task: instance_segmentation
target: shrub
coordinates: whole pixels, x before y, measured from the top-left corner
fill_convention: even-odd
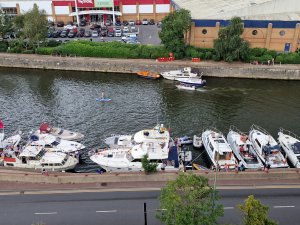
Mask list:
[[[142,166],[146,174],[151,173],[157,172],[157,168],[158,164],[156,163],[151,163],[148,159],[148,154],[144,155],[144,156],[142,160]]]
[[[6,52],[8,47],[8,42],[4,41],[0,41],[0,52]]]
[[[249,54],[250,56],[259,57],[264,55],[267,50],[266,48],[251,48]]]
[[[37,48],[36,50],[36,54],[45,55],[49,55],[53,54],[54,48],[50,47],[40,47],[42,48]]]
[[[275,59],[275,62],[280,63],[281,62],[282,64],[283,58],[280,54],[279,57],[278,55]]]
[[[46,44],[47,47],[56,47],[60,45],[60,42],[57,41],[53,39],[51,39],[47,41]]]
[[[20,52],[23,54],[33,54],[34,52],[34,50],[24,50]]]

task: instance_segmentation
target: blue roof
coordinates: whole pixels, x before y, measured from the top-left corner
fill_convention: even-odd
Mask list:
[[[297,23],[299,23],[300,25],[300,21],[282,21],[262,20],[243,20],[245,29],[246,28],[267,28],[269,23],[271,23],[273,24],[273,28],[295,28]],[[194,19],[193,22],[195,22],[195,26],[198,27],[215,27],[217,22],[220,22],[220,26],[227,26],[230,24],[230,20],[200,20]]]

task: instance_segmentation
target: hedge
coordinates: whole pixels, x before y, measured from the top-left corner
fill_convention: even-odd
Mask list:
[[[0,52],[6,52],[8,47],[8,42],[4,41],[0,41]]]

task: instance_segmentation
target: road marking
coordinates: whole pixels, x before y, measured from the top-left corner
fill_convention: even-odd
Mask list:
[[[234,209],[234,207],[224,207],[224,210],[229,209]]]
[[[113,213],[118,211],[116,210],[110,210],[106,211],[95,211],[98,213]]]
[[[36,215],[48,215],[57,214],[57,212],[42,212],[38,213],[33,213]]]
[[[296,206],[273,206],[273,208],[294,208]]]

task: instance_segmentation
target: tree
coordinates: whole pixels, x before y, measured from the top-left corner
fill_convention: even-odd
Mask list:
[[[34,5],[33,9],[24,14],[24,24],[22,33],[21,37],[28,43],[28,46],[32,47],[39,46],[40,41],[43,41],[47,36],[47,26],[48,22],[47,21],[46,12],[43,10],[40,11],[37,6],[38,5]]]
[[[209,186],[207,178],[193,174],[180,174],[178,178],[174,181],[169,181],[167,186],[162,189],[160,197],[160,207],[162,210],[162,212],[157,214],[157,216],[161,221],[167,225],[208,225],[215,224],[218,217],[223,215],[223,206],[215,202],[218,198],[216,191],[211,187]]]
[[[249,53],[249,43],[241,38],[241,36],[244,30],[243,25],[241,18],[237,17],[235,17],[231,19],[230,25],[224,28],[221,28],[218,35],[218,39],[214,40],[214,47],[216,54],[217,60],[223,60],[229,62],[231,62],[237,60],[241,60],[245,61],[248,59]]]
[[[191,29],[191,16],[189,11],[184,9],[180,9],[182,10],[176,11],[171,13],[162,20],[162,30],[159,34],[159,36],[162,42],[167,50],[174,53],[176,58],[180,58],[184,56],[185,46],[184,38],[184,34]]]
[[[13,31],[13,26],[12,19],[4,13],[1,9],[0,7],[0,37],[4,37],[4,35],[8,33]]]
[[[278,224],[276,222],[269,219],[268,218],[268,207],[264,205],[258,200],[255,199],[253,195],[250,195],[245,201],[245,205],[238,205],[238,208],[243,212],[244,216],[244,224],[247,225],[274,225]]]
[[[142,160],[142,166],[146,174],[147,173],[152,173],[157,172],[157,168],[158,164],[156,163],[151,163],[148,159],[148,154],[144,155],[144,156]]]

